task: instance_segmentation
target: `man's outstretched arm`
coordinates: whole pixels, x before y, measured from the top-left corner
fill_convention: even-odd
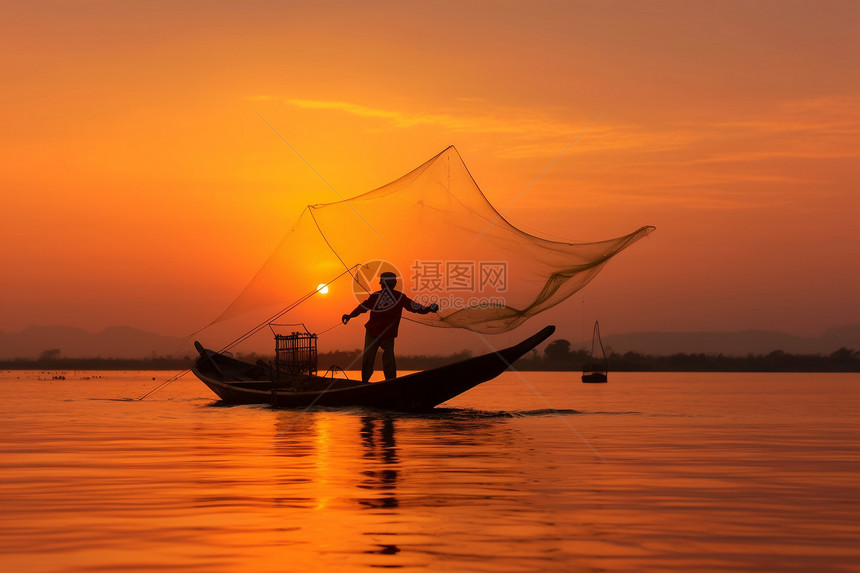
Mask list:
[[[367,300],[359,304],[351,313],[342,315],[342,322],[345,326],[351,318],[354,318],[364,313],[369,311],[371,307],[367,304],[371,301],[369,297]]]

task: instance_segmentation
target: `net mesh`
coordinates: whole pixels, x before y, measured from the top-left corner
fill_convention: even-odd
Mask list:
[[[248,286],[216,322],[266,307],[277,308],[318,290],[319,285],[328,283],[328,294],[310,297],[290,312],[290,318],[308,324],[319,333],[378,287],[378,277],[385,270],[398,274],[398,288],[422,304],[438,303],[441,311],[424,315],[411,314],[403,317],[434,327],[460,328],[485,333],[499,333],[511,330],[533,316],[557,305],[591,281],[611,258],[654,230],[650,225],[615,239],[585,243],[568,243],[543,239],[514,227],[488,202],[453,145],[394,182],[347,200],[308,206]]]

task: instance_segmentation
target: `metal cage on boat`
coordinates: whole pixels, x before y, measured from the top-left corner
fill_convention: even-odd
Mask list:
[[[286,375],[306,375],[315,376],[317,372],[317,334],[296,332],[286,335],[275,334],[275,369],[279,377]]]

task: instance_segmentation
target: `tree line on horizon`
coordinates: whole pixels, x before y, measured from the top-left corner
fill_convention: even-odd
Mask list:
[[[791,354],[778,350],[765,354],[749,354],[744,356],[698,353],[680,353],[669,355],[647,355],[631,351],[623,353],[610,352],[608,359],[609,371],[652,372],[860,372],[860,351],[846,348],[841,348],[829,354]],[[0,369],[9,370],[185,370],[193,365],[194,359],[188,355],[177,357],[153,355],[147,358],[133,359],[107,358],[64,358],[58,348],[44,350],[37,359],[18,358],[9,360],[0,360]],[[571,350],[571,343],[564,339],[555,339],[541,352],[534,350],[516,362],[516,369],[526,371],[581,371],[584,364],[593,360],[585,350]],[[403,370],[425,370],[464,360],[472,356],[470,351],[446,355],[403,355],[397,357],[398,369]],[[361,349],[347,351],[341,350],[318,353],[318,368],[321,374],[333,366],[349,370],[360,369]],[[235,358],[252,363],[271,361],[271,356],[255,354],[239,354]]]
[[[860,351],[846,348],[841,348],[829,354],[792,354],[779,350],[764,354],[749,354],[742,356],[700,353],[677,353],[669,355],[652,355],[629,351],[624,353],[610,352],[608,358],[609,371],[650,372],[860,372]],[[558,339],[547,345],[542,356],[535,351],[516,362],[519,370],[549,370],[570,371],[581,370],[584,364],[594,361],[587,350],[572,350],[569,341]]]

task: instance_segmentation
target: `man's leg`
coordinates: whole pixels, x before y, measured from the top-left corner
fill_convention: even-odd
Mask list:
[[[380,341],[380,345],[383,350],[382,357],[384,375],[386,380],[390,380],[396,378],[396,361],[394,351],[394,345],[395,339],[391,338],[389,339]]]
[[[362,359],[362,379],[365,383],[369,381],[372,375],[374,368],[374,364],[377,351],[380,345],[380,341],[374,336],[367,332],[365,338],[365,344]]]

